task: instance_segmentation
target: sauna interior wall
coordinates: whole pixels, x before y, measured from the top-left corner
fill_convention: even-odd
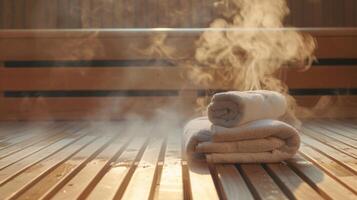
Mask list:
[[[129,0],[22,0],[0,0],[0,29],[21,29],[44,28],[119,28],[142,27],[206,27],[216,14],[212,4],[218,0]],[[285,21],[286,25],[301,27],[357,27],[357,0],[287,0],[292,13]]]

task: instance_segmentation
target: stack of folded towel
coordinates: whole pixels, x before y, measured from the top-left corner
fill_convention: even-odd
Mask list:
[[[234,91],[215,94],[208,108],[208,117],[201,117],[188,122],[184,129],[185,148],[189,159],[205,159],[209,162],[216,163],[267,163],[278,162],[292,157],[298,150],[300,143],[298,132],[295,128],[288,124],[279,120],[286,112],[287,108],[287,104],[284,96],[278,92],[261,90],[240,92]]]

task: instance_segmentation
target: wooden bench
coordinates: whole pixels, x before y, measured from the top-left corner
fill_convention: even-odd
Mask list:
[[[5,30],[0,32],[0,120],[68,120],[89,119],[93,120],[106,119],[123,119],[130,113],[143,114],[150,117],[155,110],[173,102],[178,106],[180,111],[191,112],[195,106],[195,100],[199,91],[210,89],[216,90],[223,89],[216,85],[206,88],[192,84],[182,74],[185,68],[172,65],[169,59],[164,57],[160,58],[146,55],[141,51],[149,46],[153,36],[158,33],[128,31],[122,30],[49,30],[23,31]],[[305,72],[299,72],[292,70],[287,70],[282,78],[288,85],[292,94],[296,97],[301,105],[312,106],[317,102],[318,98],[324,95],[331,96],[343,100],[336,113],[336,117],[351,117],[356,116],[357,60],[357,29],[299,29],[315,36],[318,43],[318,48],[316,53],[318,60],[311,69]],[[192,46],[199,33],[179,32],[168,32],[168,44],[174,44],[178,51],[186,55],[192,56],[194,50]]]
[[[190,83],[181,75],[185,68],[172,65],[169,59],[146,56],[140,51],[149,45],[152,34],[145,32],[75,30],[63,31],[40,30],[36,31],[0,31],[0,92],[0,120],[12,120],[7,122],[0,122],[0,199],[156,199],[356,199],[357,147],[357,120],[306,120],[302,130],[302,145],[297,156],[285,162],[275,164],[233,165],[213,165],[205,163],[188,163],[182,150],[180,137],[182,124],[166,118],[143,121],[108,121],[112,119],[122,119],[137,113],[149,118],[154,115],[155,109],[162,108],[175,102],[176,110],[192,114],[197,94],[207,89],[218,90],[223,89],[215,85],[205,88]],[[336,95],[339,91],[347,103],[338,106],[343,115],[337,117],[355,116],[356,75],[357,53],[354,49],[357,43],[357,30],[328,30],[300,30],[311,32],[317,39],[319,46],[317,53],[320,62],[306,72],[286,71],[283,77],[300,104],[311,106],[323,95]],[[168,41],[177,45],[181,52],[193,55],[192,43],[198,34],[180,33],[170,33]],[[27,121],[32,120],[82,120],[86,119],[107,121],[53,121]]]
[[[357,144],[357,120],[315,120],[306,121],[301,133],[302,143],[299,153],[293,158],[285,162],[273,164],[212,165],[205,163],[188,163],[181,152],[180,127],[175,127],[163,118],[160,125],[153,123],[137,123],[133,126],[126,122],[0,122],[0,199],[7,199],[161,199],[230,199],[234,200],[249,199],[337,199],[345,200],[356,199],[357,195]],[[169,131],[162,127],[170,127]]]

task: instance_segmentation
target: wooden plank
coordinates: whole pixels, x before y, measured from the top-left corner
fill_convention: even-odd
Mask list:
[[[312,13],[313,17],[313,26],[316,27],[321,27],[322,25],[322,2],[320,1],[314,1],[312,2],[313,6],[312,4],[313,9]]]
[[[4,29],[5,28],[4,25],[4,19],[1,13],[0,18],[0,29]],[[0,12],[3,13],[3,11],[4,7],[2,2],[0,2]],[[1,67],[1,63],[0,65]]]
[[[113,24],[114,12],[113,6],[115,1],[112,1],[102,0],[101,5],[102,5],[102,9],[100,14],[101,18],[101,27],[104,28],[113,28]]]
[[[66,28],[76,29],[81,28],[81,13],[82,15],[80,4],[81,4],[80,0],[69,0],[68,3],[68,9],[66,18],[67,20],[65,29]]]
[[[126,115],[125,114],[129,112],[133,114],[140,114],[144,116],[150,116],[157,108],[161,108],[165,105],[169,105],[173,103],[180,103],[179,99],[175,96],[171,97],[148,97],[144,96],[142,97],[90,97],[86,98],[80,97],[72,97],[68,98],[64,97],[52,98],[35,98],[24,101],[20,98],[12,98],[0,99],[0,118],[3,120],[14,120],[29,119],[34,120],[55,119],[59,120],[68,119],[66,120],[91,119],[95,120],[104,119],[125,119]]]
[[[357,122],[354,121],[350,119],[351,120],[345,119],[341,120],[340,118],[339,120],[333,119],[335,120],[331,120],[334,122],[344,126],[344,127],[348,127],[352,129],[353,130],[357,129]]]
[[[357,149],[352,146],[349,146],[345,144],[340,142],[335,139],[320,133],[313,131],[312,131],[309,129],[302,129],[304,134],[305,134],[327,145],[333,148],[350,156],[356,159],[357,159]]]
[[[319,58],[349,58],[353,58],[357,57],[357,52],[352,50],[352,44],[356,44],[357,40],[357,38],[355,37],[345,37],[339,36],[341,37],[321,37],[317,38],[318,47],[319,51],[316,51],[316,56]]]
[[[136,2],[132,1],[128,4],[130,5],[134,8],[133,9],[134,20],[132,24],[129,24],[129,27],[134,28],[146,28],[147,22],[146,16],[149,15],[150,10],[147,9],[148,3],[148,1],[146,0],[137,0]]]
[[[36,164],[46,158],[50,156],[74,142],[78,139],[78,135],[77,137],[72,136],[72,138],[69,137],[65,138],[43,150],[38,152],[37,153],[27,157],[16,163],[16,165],[13,165],[4,169],[0,171],[1,184],[3,184],[14,177],[30,167]],[[84,136],[84,139],[89,142],[94,138],[91,136]]]
[[[103,0],[90,0],[90,12],[91,16],[90,21],[90,28],[100,28],[102,27],[102,23],[103,7]]]
[[[81,17],[85,17],[86,16],[81,16],[82,12],[80,2],[79,0],[62,0],[58,2],[58,27],[61,28],[65,28],[69,29],[69,28],[73,29],[74,28],[80,28],[82,27],[81,22]],[[83,1],[83,3],[87,3],[89,1]],[[83,13],[85,13],[84,10]]]
[[[179,132],[173,131],[175,132],[168,136],[167,147],[166,146],[165,156],[161,177],[158,183],[156,190],[154,199],[165,200],[167,199],[180,200],[184,198],[182,173],[181,158],[181,140]]]
[[[269,173],[277,183],[284,191],[290,199],[323,199],[315,190],[302,179],[292,170],[285,164],[283,163],[279,163],[277,164],[268,164],[267,163],[266,168]]]
[[[303,142],[307,144],[311,147],[320,152],[339,163],[348,169],[355,173],[357,172],[357,164],[355,161],[355,159],[346,154],[339,151],[333,148],[310,137],[303,134],[301,136]]]
[[[356,195],[343,186],[341,184],[319,169],[310,162],[305,160],[298,156],[287,161],[290,167],[292,167],[297,174],[303,179],[307,182],[325,198],[330,199],[355,199]]]
[[[105,60],[112,59],[110,60],[127,59],[140,59],[153,58],[153,56],[145,55],[139,51],[148,47],[149,45],[149,40],[144,37],[117,38],[96,39],[97,35],[94,31],[91,36],[83,38],[77,38],[74,33],[72,38],[42,38],[38,37],[37,39],[19,38],[15,40],[11,39],[0,38],[0,60],[93,60]],[[68,51],[68,49],[72,49],[72,51]],[[7,52],[4,52],[6,48]]]
[[[23,150],[13,154],[7,157],[0,160],[0,170],[2,170],[12,165],[16,164],[26,158],[47,148],[61,140],[63,140],[63,138],[67,135],[62,133],[62,134],[57,135],[41,142],[27,148]]]
[[[137,59],[154,58],[140,53],[140,50],[147,48],[150,44],[150,37],[153,33],[144,32],[104,31],[99,32],[95,30],[80,31],[76,30],[71,31],[67,30],[57,31],[0,31],[0,60],[79,60],[91,59],[98,60]],[[317,58],[356,58],[357,54],[354,48],[357,42],[356,29],[322,29],[315,30],[301,29],[302,32],[310,33],[315,36],[319,47],[316,52]],[[167,44],[175,44],[176,51],[185,56],[190,56],[194,55],[194,42],[200,34],[199,32],[190,33],[186,32],[169,33],[167,40]],[[129,22],[131,17],[126,15],[125,22]],[[88,53],[89,46],[92,53]],[[130,9],[130,6],[126,6],[125,9]],[[67,51],[67,49],[72,49],[72,51]]]
[[[58,186],[63,185],[61,182],[62,181],[66,182],[70,178],[72,177],[80,170],[94,157],[105,147],[107,143],[103,146],[95,143],[101,142],[96,140],[91,147],[88,146],[87,148],[83,149],[79,152],[64,162],[62,163],[49,173],[47,174],[40,180],[34,184],[31,185],[31,187],[18,197],[21,199],[39,199],[42,197],[46,197],[46,194],[52,193],[53,189]],[[110,136],[109,137],[107,133],[102,140],[108,141],[110,139],[114,136]],[[92,148],[94,144],[95,148]]]
[[[333,7],[333,12],[330,13],[333,13],[335,15],[334,18],[334,27],[343,27],[344,25],[345,20],[345,16],[346,8],[344,6],[344,2],[345,0],[341,1],[343,2],[337,3],[336,1],[332,1]]]
[[[153,191],[154,187],[153,185],[155,182],[155,177],[154,175],[157,168],[157,164],[160,153],[164,143],[164,139],[159,139],[153,138],[149,143],[134,173],[131,178],[129,183],[126,188],[124,194],[120,195],[123,199],[148,199]]]
[[[292,70],[287,70],[286,77],[286,83],[290,89],[297,88],[352,88],[357,87],[357,80],[354,75],[357,73],[357,68],[349,66],[322,66],[314,67],[314,66],[308,70],[304,72],[299,72],[295,70],[291,69]]]
[[[101,199],[113,199],[120,188],[122,184],[126,185],[126,177],[132,173],[135,169],[137,164],[141,157],[145,147],[146,147],[145,142],[147,138],[140,136],[134,138],[127,148],[122,154],[111,166],[111,167],[93,189],[87,198],[88,199],[94,199],[92,200]]]
[[[356,21],[354,14],[355,16],[355,5],[356,5],[354,0],[345,0],[344,2],[345,8],[344,6],[345,11],[344,13],[345,21],[344,25],[347,27],[352,27],[356,25]]]
[[[119,137],[114,142],[109,144],[107,147],[92,160],[79,172],[67,183],[62,187],[60,189],[55,195],[50,198],[53,199],[60,199],[77,198],[81,198],[81,196],[87,196],[88,191],[85,190],[91,183],[95,183],[96,179],[99,179],[108,168],[113,160],[113,156],[120,155],[127,142],[127,138]]]
[[[18,29],[24,29],[25,27],[25,0],[13,0],[13,8],[14,6],[13,17],[14,22],[13,24],[13,28]]]
[[[333,16],[333,11],[331,9],[331,0],[327,0],[322,2],[322,11],[323,21],[322,26],[325,27],[333,27],[332,21],[331,19]]]
[[[26,68],[10,69],[4,68],[0,69],[0,90],[85,90],[91,89],[95,90],[128,89],[134,89],[138,90],[143,89],[203,89],[232,89],[220,84],[212,84],[208,86],[196,85],[182,75],[190,72],[185,67],[174,67],[162,66],[160,67],[102,67],[98,68],[82,67],[34,68]],[[283,79],[290,89],[301,88],[352,88],[357,87],[357,81],[354,76],[357,72],[357,67],[349,67],[340,66],[336,67],[313,67],[309,70],[305,72],[299,72],[295,70],[286,70],[286,75]],[[81,81],[78,81],[79,77]]]
[[[69,10],[70,9],[69,4],[70,1],[68,0],[57,0],[57,9],[58,13],[57,20],[57,27],[55,28],[72,28],[69,25],[70,21],[69,19],[70,15]]]
[[[315,165],[323,170],[342,184],[356,194],[357,194],[357,180],[356,175],[342,166],[340,164],[315,150],[305,145],[300,146],[300,151],[304,157],[308,159],[312,162],[316,164]]]
[[[296,16],[294,18],[294,26],[301,27],[307,26],[304,22],[304,17],[309,13],[305,11],[304,6],[305,1],[297,1],[294,3],[294,7],[296,10]],[[304,10],[306,13],[306,14],[302,15],[300,14],[304,12]]]
[[[21,133],[14,135],[14,137],[8,137],[5,139],[1,141],[0,146],[0,150],[3,150],[13,146],[24,141],[29,140],[27,139],[31,138],[31,135],[24,133]]]
[[[249,200],[249,199],[253,200],[254,198],[249,189],[247,185],[237,169],[234,165],[216,165],[215,167],[218,177],[219,184],[221,188],[221,190],[224,195],[224,199],[230,199],[241,200],[239,199]]]
[[[9,29],[14,28],[14,18],[13,5],[14,1],[12,0],[4,0],[0,3],[2,3],[3,9],[2,16],[0,17],[3,17],[3,25],[5,29]]]
[[[33,11],[35,8],[34,0],[26,0],[25,3],[25,28],[28,29],[33,28],[33,23],[34,19],[33,15]]]
[[[37,134],[37,132],[31,131],[26,132],[26,135],[29,135],[30,137],[29,139],[25,139],[24,141],[17,143],[5,149],[2,149],[0,152],[0,159],[2,159],[9,156],[10,155],[25,149],[29,147],[49,139],[59,137],[57,136],[65,130],[63,126],[62,129],[58,130],[52,130],[53,133],[48,134],[48,132],[47,131],[42,134]],[[36,130],[38,131],[42,131],[41,128],[40,130]]]
[[[156,18],[159,13],[157,13],[157,0],[145,0],[147,1],[140,0],[142,1],[139,0],[138,3],[135,4],[136,8],[135,15],[135,28],[156,28],[157,26],[157,18]]]
[[[168,6],[172,4],[172,1],[158,0],[157,1],[157,12],[161,13],[160,14],[160,17],[157,18],[157,27],[163,28],[167,28],[171,26],[169,26],[170,20],[170,6]]]
[[[46,0],[36,0],[31,2],[35,5],[34,6],[32,11],[33,23],[33,28],[36,29],[45,29],[46,27],[46,20],[45,1],[48,1]]]
[[[80,9],[81,17],[80,15],[81,19],[80,19],[81,21],[81,28],[90,28],[91,26],[91,18],[90,5],[90,1],[80,1]]]
[[[10,181],[6,184],[1,187],[0,191],[3,198],[9,198],[13,199],[18,198],[21,194],[40,180],[45,176],[51,171],[65,161],[74,154],[79,158],[89,156],[96,152],[101,146],[106,144],[112,137],[102,137],[100,138],[94,138],[95,142],[89,143],[91,144],[85,143],[75,143],[61,151],[33,166],[24,171],[24,172]]]
[[[113,68],[109,67],[103,68],[54,68],[40,69],[36,68],[28,69],[0,69],[0,90],[124,90],[135,90],[152,89],[156,90],[165,89],[181,89],[187,80],[182,79],[181,74],[185,72],[183,68],[169,67],[145,67]]]
[[[305,125],[311,129],[315,130],[335,139],[347,145],[349,145],[353,147],[357,146],[357,138],[353,132],[354,131],[349,132],[347,131],[351,131],[349,129],[337,124],[333,122],[327,123],[316,121],[317,122],[307,123]],[[347,132],[347,134],[344,133]]]
[[[122,28],[135,28],[136,10],[135,5],[139,4],[135,2],[130,0],[122,0],[124,6],[122,6],[119,12],[122,13],[121,17],[126,20],[122,20],[122,22],[119,27]]]
[[[328,123],[321,121],[317,121],[319,122],[315,125],[321,126],[320,127],[328,130],[333,132],[344,136],[354,140],[357,140],[357,131],[353,129],[350,129],[345,126],[341,126],[337,124],[333,123]]]
[[[311,106],[309,106],[311,110],[316,111],[314,115],[307,115],[301,112],[298,116],[302,118],[310,119],[325,118],[334,118],[338,119],[349,118],[353,118],[357,117],[357,106],[351,105],[347,106],[346,104],[350,104],[351,102],[350,100],[354,101],[355,100],[357,96],[353,95],[354,96],[344,96],[340,98],[342,96],[320,96],[322,105],[323,103],[330,102],[329,106],[328,106],[324,108],[318,108],[315,110],[313,110],[313,106],[310,104],[314,104],[318,98],[316,100],[316,96],[294,96],[299,99],[297,100],[304,103],[299,103],[299,105],[309,105]]]
[[[122,17],[123,15],[122,11],[124,10],[124,0],[120,0],[122,1],[113,1],[113,13],[112,28],[120,28],[123,23],[125,23],[122,21],[125,21],[125,18]]]
[[[244,164],[239,167],[239,168],[244,178],[247,182],[249,186],[253,191],[253,196],[254,194],[256,198],[267,199],[288,199],[278,186],[263,168],[261,165],[253,164]]]
[[[88,163],[90,161],[102,151],[110,142],[113,138],[113,135],[106,135],[106,136],[99,139],[99,141],[94,141],[93,146],[89,148],[89,147],[84,149],[77,154],[74,158],[69,160],[68,163],[76,167],[74,167],[65,175],[61,177],[59,181],[50,188],[46,193],[42,195],[41,199],[48,199],[57,198],[55,197],[58,193],[58,195],[63,195],[62,188],[66,186],[67,183],[85,167]]]
[[[50,126],[51,123],[45,123],[35,122],[27,124],[27,123],[14,122],[8,121],[7,122],[3,121],[2,120],[1,125],[2,127],[0,131],[1,137],[0,142],[5,142],[13,139],[17,137],[22,137],[20,136],[26,135],[26,130],[32,129],[34,128],[35,129],[41,127],[46,128],[44,127]],[[7,146],[7,144],[6,144],[2,147]],[[4,126],[8,126],[9,127],[4,127]],[[19,125],[14,125],[17,124]]]
[[[189,178],[190,182],[192,199],[219,199],[219,196],[215,187],[215,185],[211,175],[210,171],[206,162],[189,162],[188,165],[189,174]]]

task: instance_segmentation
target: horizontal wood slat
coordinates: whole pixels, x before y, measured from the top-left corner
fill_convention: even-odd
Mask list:
[[[106,60],[111,59],[131,59],[150,58],[154,57],[147,54],[143,54],[143,50],[152,44],[153,39],[166,31],[155,30],[153,31],[117,30],[99,30],[89,30],[85,31],[79,30],[60,30],[56,31],[52,30],[24,31],[0,31],[0,60],[71,60],[102,59]],[[318,58],[357,58],[357,51],[354,50],[357,43],[357,29],[341,29],[295,29],[301,32],[311,33],[316,38],[318,45],[316,53]],[[179,30],[176,32],[170,31],[166,41],[168,45],[173,45],[177,51],[187,56],[193,56],[194,41],[198,38],[201,33],[199,30],[191,32]],[[260,31],[275,31],[261,29]]]
[[[29,98],[0,98],[0,120],[82,120],[96,120],[125,119],[130,118],[132,115],[139,114],[145,117],[153,116],[157,111],[174,109],[176,112],[188,115],[193,115],[197,106],[195,97],[170,97],[166,97],[78,97],[59,97],[53,98],[49,97]],[[357,109],[356,100],[357,96],[342,96],[343,102],[333,100],[329,108],[331,112],[322,113],[316,116],[341,117],[357,117]],[[308,106],[313,107],[322,96],[296,96],[298,104],[302,106]],[[344,102],[351,102],[345,106],[343,106]],[[312,117],[303,115],[301,117]],[[330,97],[333,99],[336,97]]]
[[[78,67],[79,68],[62,67],[54,68],[0,68],[0,90],[24,91],[29,90],[124,90],[146,90],[185,89],[230,89],[222,86],[218,83],[211,84],[208,88],[190,83],[184,75],[189,71],[183,67],[132,67],[114,68],[108,67],[94,68]],[[304,72],[300,72],[293,69],[287,69],[283,79],[290,89],[306,88],[357,88],[357,67],[341,66],[320,66],[313,67]]]
[[[158,110],[167,108],[171,106],[177,109],[178,112],[183,112],[183,114],[192,114],[195,101],[196,100],[191,98],[165,97],[97,97],[88,98],[74,97],[72,98],[61,97],[57,98],[0,98],[0,120],[19,120],[23,119],[30,120],[76,120],[85,119],[100,120],[121,119],[130,118],[132,115],[139,114],[145,117],[152,115]]]
[[[166,67],[129,67],[127,68],[54,68],[26,69],[22,68],[18,69],[0,69],[0,90],[134,90],[149,89],[153,90],[168,89],[178,89],[184,85],[184,80],[181,78],[182,68]]]
[[[304,72],[299,72],[295,70],[288,70],[285,79],[286,83],[290,89],[299,88],[357,88],[357,76],[356,78],[357,70],[357,64],[356,67],[346,66],[320,66],[312,67],[308,70]]]

